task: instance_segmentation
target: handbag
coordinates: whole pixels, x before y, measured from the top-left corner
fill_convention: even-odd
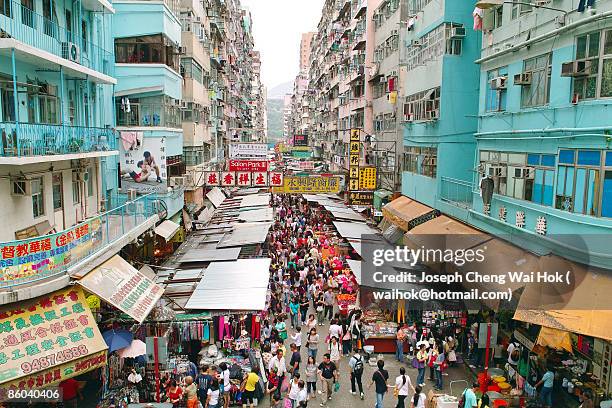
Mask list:
[[[419,367],[419,362],[417,358],[418,357],[414,357],[412,360],[412,367],[416,369],[420,368]]]
[[[399,395],[399,389],[396,387],[394,387],[393,392],[394,397],[396,397],[396,399]]]
[[[340,389],[340,384],[339,382],[335,382],[334,385],[334,392],[338,392]]]
[[[457,360],[456,354],[454,350],[450,350],[448,354],[448,361],[452,362],[456,362]]]

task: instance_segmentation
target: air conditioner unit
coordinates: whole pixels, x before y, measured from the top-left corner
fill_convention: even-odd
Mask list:
[[[561,77],[575,77],[586,76],[591,73],[591,69],[592,61],[588,60],[589,61],[572,61],[562,64]]]
[[[421,40],[416,39],[418,40],[412,40],[411,45],[413,47],[421,47],[423,45],[421,41]]]
[[[450,38],[453,39],[465,38],[466,36],[466,28],[464,27],[452,27],[451,29]]]
[[[522,73],[516,74],[514,76],[514,81],[513,81],[515,85],[519,85],[523,86],[527,85],[531,85],[532,79],[532,73],[531,71],[527,71]]]
[[[184,185],[188,187],[197,187],[194,182],[194,178],[193,174],[186,174],[182,177],[184,180]],[[181,177],[176,177],[179,178]]]
[[[178,53],[182,55],[186,54],[187,52],[187,48],[183,46],[179,46],[181,47],[178,47]]]
[[[490,166],[488,170],[488,175],[491,177],[506,177],[507,175],[507,167],[503,166]]]
[[[24,179],[12,179],[12,185],[11,194],[15,196],[29,196],[38,191],[33,191],[37,189],[32,180]]]
[[[72,181],[75,182],[85,182],[89,181],[89,172],[79,171],[77,172],[73,172],[72,175]]]
[[[436,110],[431,110],[426,112],[426,119],[430,121],[438,120],[439,118],[439,110],[435,109]]]
[[[506,88],[507,77],[505,76],[499,76],[501,77],[496,77],[491,79],[490,82],[490,88],[493,90],[505,90]]]
[[[387,81],[387,77],[383,76],[381,76],[379,80],[379,83],[386,83]]]
[[[62,56],[63,58],[73,62],[77,62],[77,64],[80,60],[80,49],[78,45],[72,42],[63,42],[62,45]]]
[[[170,180],[170,186],[173,187],[181,187],[185,186],[185,177],[171,177]]]
[[[188,109],[189,105],[190,104],[186,101],[182,100],[178,102],[179,109],[185,110]]]
[[[534,179],[535,173],[534,168],[530,167],[520,167],[514,169],[514,178],[521,179]]]
[[[404,114],[404,122],[413,122],[413,115],[411,114]]]

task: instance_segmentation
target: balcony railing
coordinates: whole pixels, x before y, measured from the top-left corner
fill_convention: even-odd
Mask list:
[[[473,186],[471,182],[447,177],[441,177],[441,200],[460,208],[468,209],[472,209],[473,190]]]
[[[0,278],[0,288],[9,288],[30,283],[66,273],[67,270],[90,256],[106,250],[108,246],[118,240],[130,231],[143,224],[151,217],[160,213],[161,207],[156,195],[153,193],[139,197],[132,201],[112,201],[111,205],[116,205],[112,210],[92,218],[63,231],[48,235],[30,239],[1,243],[0,250],[3,266],[3,272]]]
[[[114,76],[114,62],[112,53],[59,26],[56,22],[50,20],[17,2],[12,2],[12,17],[0,13],[0,32],[3,36],[12,38],[38,49],[46,51],[60,57],[77,63],[86,67],[110,76]],[[10,6],[6,1],[5,8]]]
[[[117,137],[113,129],[88,127],[6,122],[0,122],[0,157],[27,157],[49,155],[58,155],[99,151],[116,150]]]
[[[182,128],[182,120],[181,111],[178,106],[163,104],[147,104],[131,103],[128,112],[126,107],[119,104],[116,107],[117,116],[116,114],[117,126],[152,127],[161,127]]]

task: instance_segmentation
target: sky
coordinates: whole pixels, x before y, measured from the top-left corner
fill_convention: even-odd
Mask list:
[[[299,69],[299,46],[302,32],[315,31],[320,19],[324,0],[241,0],[242,7],[250,9],[253,20],[253,27],[256,49],[262,52],[262,79],[264,84],[269,90],[278,85],[295,79]]]

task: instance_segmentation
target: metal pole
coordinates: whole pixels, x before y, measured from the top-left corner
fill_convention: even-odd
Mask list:
[[[153,343],[154,349],[154,364],[156,388],[156,402],[160,404],[160,383],[159,360],[159,355],[158,348],[159,346],[158,337],[154,337],[153,339],[154,345]]]
[[[485,358],[484,369],[485,379],[487,378],[488,374],[489,363],[490,353],[491,339],[492,329],[492,325],[491,323],[487,323],[487,332],[486,347]]]
[[[15,128],[17,143],[17,156],[20,156],[21,151],[20,147],[20,143],[19,118],[19,109],[17,87],[16,60],[15,55],[15,48],[12,48],[11,51],[12,68],[13,86],[13,98],[14,108],[15,124]]]

